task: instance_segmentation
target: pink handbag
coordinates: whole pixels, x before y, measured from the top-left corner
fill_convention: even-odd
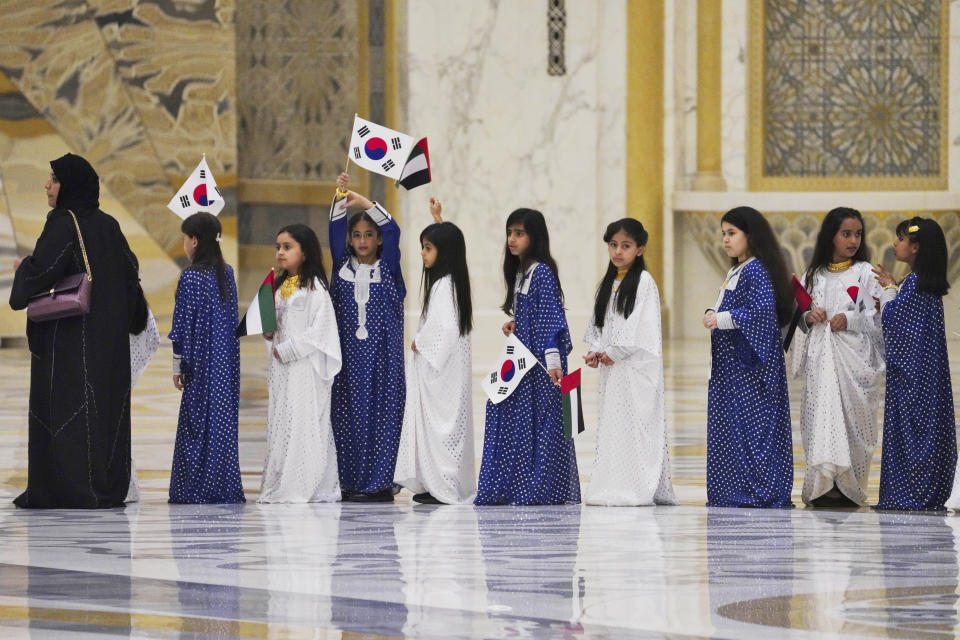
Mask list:
[[[70,317],[89,313],[92,290],[92,273],[77,219],[73,212],[68,210],[74,222],[78,237],[85,266],[86,272],[68,275],[53,285],[49,291],[34,295],[28,300],[27,313],[28,319],[35,322],[40,322]]]

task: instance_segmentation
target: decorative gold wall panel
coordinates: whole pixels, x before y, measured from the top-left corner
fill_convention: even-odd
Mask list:
[[[156,0],[96,0],[65,2],[54,0],[4,0],[0,22],[0,68],[75,152],[86,156],[95,166],[105,185],[172,256],[181,253],[178,219],[165,207],[171,196],[205,151],[220,184],[227,187],[235,183],[236,147],[235,142],[233,0],[193,3],[168,2]]]
[[[906,190],[947,188],[947,126],[949,1],[938,0],[751,0],[749,47],[749,186],[751,190]]]
[[[357,110],[359,58],[358,39],[358,3],[328,1],[279,3],[272,0],[246,0],[237,15],[237,50],[239,110],[239,140],[243,152],[240,158],[239,175],[241,179],[332,182],[344,168],[353,117]]]

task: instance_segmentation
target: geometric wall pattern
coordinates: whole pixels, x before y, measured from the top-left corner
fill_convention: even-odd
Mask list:
[[[0,32],[0,69],[29,102],[61,136],[71,150],[90,159],[106,188],[128,208],[153,238],[173,256],[179,251],[179,220],[165,208],[167,202],[204,153],[229,201],[236,178],[236,147],[233,0],[182,2],[170,0],[4,0]]]
[[[359,49],[357,45],[358,13],[354,3],[332,1],[279,3],[273,0],[247,0],[238,6],[236,35],[237,41],[238,140],[241,151],[238,176],[242,179],[308,180],[332,182],[343,169],[354,114],[357,110]]]
[[[755,26],[762,41],[762,99],[754,101],[762,108],[762,133],[759,142],[761,176],[768,178],[826,179],[823,189],[844,188],[830,179],[899,179],[898,188],[945,188],[948,2],[944,0],[763,0],[761,8],[762,24]]]

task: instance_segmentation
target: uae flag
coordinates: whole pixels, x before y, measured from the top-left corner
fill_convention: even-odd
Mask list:
[[[807,311],[810,307],[812,303],[812,298],[796,275],[793,275],[792,284],[796,301],[801,312]]]
[[[402,186],[408,190],[431,182],[431,177],[427,139],[425,136],[415,144],[409,155],[396,185]]]
[[[564,435],[567,440],[573,438],[575,428],[577,434],[585,431],[581,399],[581,368],[577,370],[561,378],[560,382],[563,404]]]
[[[783,348],[785,352],[788,351],[791,344],[797,328],[804,312],[810,309],[812,305],[812,297],[794,273],[792,280],[792,285],[797,306],[795,310],[787,331],[786,335],[783,340]]]
[[[275,286],[273,269],[271,269],[258,290],[254,298],[247,309],[237,328],[236,333],[238,337],[276,331],[277,323],[274,301]]]

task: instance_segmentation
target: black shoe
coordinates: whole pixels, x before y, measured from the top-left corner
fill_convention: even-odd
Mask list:
[[[428,492],[416,494],[412,498],[414,502],[422,504],[430,504],[434,505],[445,504],[437,499]]]
[[[839,496],[829,496],[825,494],[811,500],[811,506],[821,508],[859,508],[859,505],[853,501],[842,492],[838,492]]]
[[[394,502],[394,495],[390,489],[382,491],[368,494],[360,493],[352,494],[345,498],[345,501],[363,503],[388,502]]]

